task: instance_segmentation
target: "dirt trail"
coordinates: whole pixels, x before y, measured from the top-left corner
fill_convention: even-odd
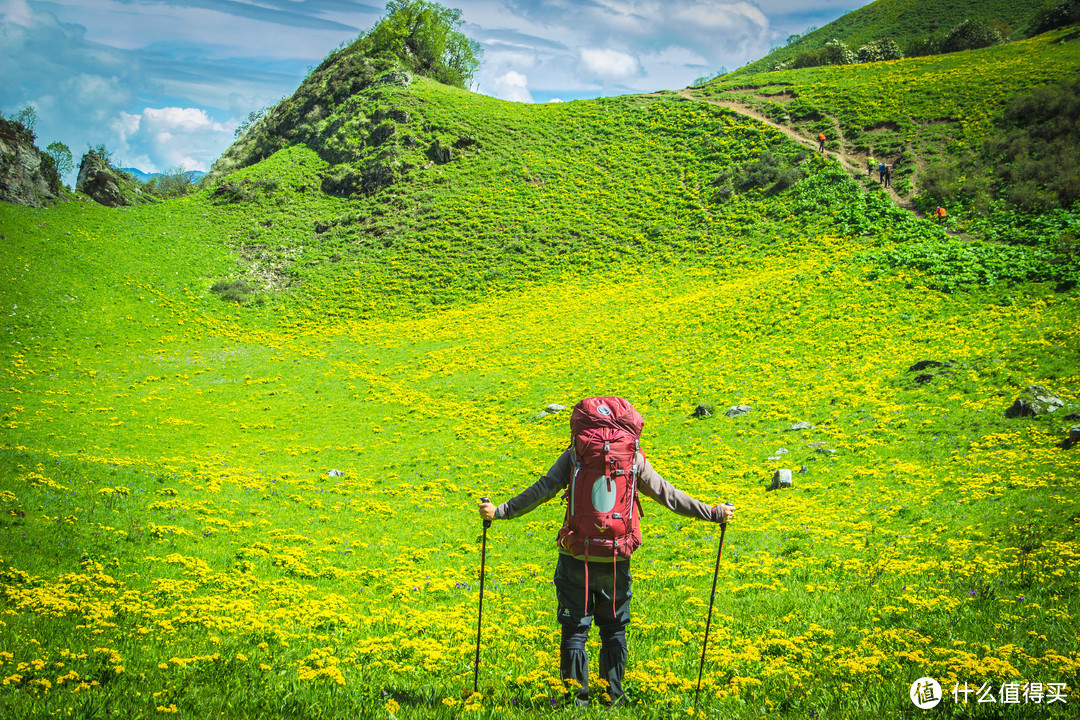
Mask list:
[[[749,107],[736,101],[707,99],[694,95],[691,89],[685,88],[676,93],[686,99],[711,104],[728,109],[773,127],[791,139],[816,152],[818,144],[816,139],[804,136],[793,129],[770,119]],[[825,154],[834,158],[853,176],[860,177],[866,173],[867,154],[846,151],[846,141],[841,132],[839,122],[830,117],[836,129],[836,135],[839,140],[840,152],[826,150]],[[891,187],[885,189],[895,204],[900,207],[915,212],[910,198],[902,197]]]

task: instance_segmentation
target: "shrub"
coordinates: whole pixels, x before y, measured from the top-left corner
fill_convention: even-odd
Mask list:
[[[1057,205],[1069,208],[1080,196],[1080,162],[1074,149],[1080,145],[1080,81],[1075,80],[1058,85],[1042,87],[1027,95],[1014,98],[1007,107],[1000,125],[1001,133],[984,143],[984,157],[1007,193],[1010,204],[1028,209],[1043,209]]]
[[[248,283],[244,280],[240,279],[234,280],[221,280],[214,283],[211,287],[211,292],[218,296],[221,300],[241,304],[247,303],[255,289]]]
[[[993,27],[985,23],[975,20],[965,20],[950,30],[941,42],[940,52],[946,53],[977,49],[999,44],[1003,42],[1001,34]]]
[[[902,59],[904,54],[898,44],[893,39],[887,39],[883,40],[871,42],[859,48],[856,55],[859,63],[873,62]]]
[[[831,65],[843,65],[856,63],[856,55],[841,41],[834,38],[819,48],[800,52],[791,62],[790,67],[795,69]]]
[[[1034,16],[1027,32],[1029,36],[1037,35],[1051,30],[1080,22],[1080,0],[1059,0],[1046,3]]]

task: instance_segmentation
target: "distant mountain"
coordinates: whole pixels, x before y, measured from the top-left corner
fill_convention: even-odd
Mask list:
[[[153,178],[159,178],[164,177],[168,174],[159,172],[151,173],[147,173],[137,168],[127,167],[119,168],[119,170],[128,174],[140,182],[146,182]],[[191,182],[198,182],[206,173],[202,171],[191,170],[186,172]]]

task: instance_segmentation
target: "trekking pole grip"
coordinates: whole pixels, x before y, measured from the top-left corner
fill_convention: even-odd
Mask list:
[[[491,527],[492,521],[490,520],[483,520],[483,526],[485,529]],[[485,496],[480,498],[481,502],[485,502],[490,503],[490,498]]]

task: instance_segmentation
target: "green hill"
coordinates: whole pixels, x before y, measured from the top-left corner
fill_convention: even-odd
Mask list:
[[[1045,2],[1017,2],[1013,0],[955,0],[945,3],[928,0],[877,0],[839,18],[825,26],[792,38],[784,47],[774,49],[770,54],[735,71],[732,75],[741,76],[751,75],[770,70],[778,64],[791,62],[799,53],[819,49],[832,39],[841,40],[852,52],[869,43],[892,41],[910,55],[913,48],[929,38],[943,37],[951,30],[965,21],[974,21],[994,29],[1006,39],[1021,39],[1034,33],[1043,19],[1054,7],[1071,5],[1069,0],[1049,0]]]
[[[995,199],[985,212],[956,208],[942,225],[919,216],[849,166],[861,146],[947,160],[971,156],[1015,99],[1075,75],[1077,42],[1065,31],[986,50],[868,66],[776,72],[694,90],[536,106],[501,102],[415,76],[406,81],[395,64],[368,68],[361,54],[339,51],[229,152],[197,194],[118,210],[78,200],[39,210],[0,203],[0,300],[4,381],[0,414],[0,704],[14,717],[531,717],[559,712],[558,631],[550,582],[561,503],[489,529],[479,694],[473,693],[481,530],[474,506],[482,494],[502,502],[544,472],[569,441],[566,412],[541,417],[543,407],[611,393],[629,398],[645,417],[644,451],[661,474],[698,499],[740,506],[724,547],[700,704],[707,717],[876,717],[912,714],[911,683],[928,676],[940,680],[945,712],[962,716],[966,687],[973,717],[993,717],[1002,705],[974,704],[979,687],[1022,706],[1023,718],[1068,718],[1079,701],[1076,454],[1067,439],[1080,405],[1076,204],[1027,213]],[[644,547],[635,554],[627,717],[685,717],[692,709],[718,531],[645,503]],[[1034,417],[1005,417],[1007,408],[1032,393],[1059,397],[1063,407]],[[804,146],[820,125],[842,132],[825,155]],[[794,469],[794,489],[766,490],[778,468]],[[754,408],[743,417],[724,416],[736,404]]]

